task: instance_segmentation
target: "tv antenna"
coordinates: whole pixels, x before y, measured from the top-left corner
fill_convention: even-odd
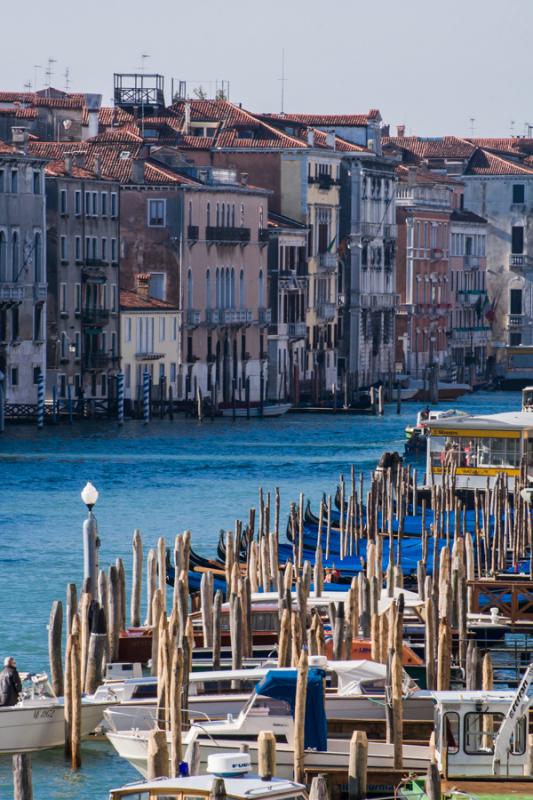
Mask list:
[[[474,137],[475,127],[475,123],[476,121],[474,117],[471,117],[470,120],[470,134],[472,138]]]
[[[286,80],[285,73],[285,51],[282,47],[281,60],[281,77],[279,78],[281,85],[281,113],[284,113],[285,84]]]
[[[70,86],[70,72],[69,67],[66,67],[64,75],[65,81],[65,92],[68,94]]]
[[[46,80],[46,85],[48,92],[48,96],[50,91],[52,80],[53,74],[53,64],[57,63],[56,59],[49,57],[47,63],[47,68],[45,73],[47,81]]]
[[[34,70],[34,78],[33,85],[36,92],[37,90],[39,76],[39,72],[42,68],[42,66],[40,65],[35,64],[33,68]]]

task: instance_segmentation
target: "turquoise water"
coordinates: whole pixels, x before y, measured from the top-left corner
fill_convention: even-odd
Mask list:
[[[213,554],[220,528],[233,528],[235,518],[247,518],[249,508],[257,503],[259,485],[267,491],[281,490],[284,528],[288,506],[302,490],[316,505],[323,491],[334,492],[339,473],[349,474],[351,464],[367,472],[387,448],[403,450],[404,426],[415,418],[418,405],[404,404],[400,417],[391,405],[384,417],[290,415],[274,420],[217,420],[200,424],[192,420],[154,421],[146,429],[138,422],[128,422],[120,432],[113,424],[89,422],[81,426],[60,425],[37,432],[34,427],[10,427],[0,440],[0,655],[13,654],[24,671],[47,669],[47,625],[51,601],[64,598],[67,582],[81,583],[82,559],[81,529],[85,511],[79,493],[88,479],[101,491],[96,513],[101,541],[100,564],[105,567],[118,556],[124,557],[129,585],[132,530],[140,527],[146,552],[162,534],[171,543],[177,533],[191,529],[194,549],[203,554]],[[61,751],[45,753],[34,758],[34,800],[104,800],[110,788],[136,779],[138,774],[102,743],[84,746],[82,771],[74,775],[66,768]],[[520,405],[520,393],[481,393],[456,402],[453,407],[484,413],[515,409]],[[10,759],[0,758],[0,799],[12,797]]]

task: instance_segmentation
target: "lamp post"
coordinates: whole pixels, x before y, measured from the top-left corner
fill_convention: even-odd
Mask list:
[[[100,544],[97,533],[97,525],[95,517],[92,510],[98,499],[99,493],[90,481],[88,482],[81,493],[81,498],[87,507],[88,513],[87,519],[83,522],[83,544],[84,566],[84,583],[89,578],[89,585],[88,590],[94,595],[97,586],[98,568],[98,548]]]

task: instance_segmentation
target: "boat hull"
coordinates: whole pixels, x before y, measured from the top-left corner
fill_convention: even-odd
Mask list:
[[[293,405],[288,403],[286,404],[264,405],[261,413],[261,407],[255,406],[251,406],[249,409],[245,407],[227,408],[223,408],[221,412],[222,416],[229,417],[233,417],[233,416],[241,418],[254,417],[274,417],[281,416],[287,413],[292,406]]]

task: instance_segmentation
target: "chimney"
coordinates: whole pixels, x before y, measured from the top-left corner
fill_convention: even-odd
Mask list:
[[[384,124],[381,128],[381,136],[384,137],[389,137],[390,135],[390,127],[388,124]]]
[[[412,186],[416,184],[417,180],[417,167],[415,166],[409,166],[408,169],[408,185]]]
[[[99,113],[102,101],[102,94],[90,94],[85,94],[85,105],[87,109],[88,117],[88,124],[87,137],[91,138],[98,135],[99,131]]]
[[[328,131],[326,135],[326,146],[334,150],[336,149],[336,141],[335,132],[333,131]]]
[[[100,154],[97,154],[95,157],[93,170],[95,174],[98,178],[100,178],[102,173],[102,159]]]
[[[403,124],[399,124],[398,126],[397,124],[397,137],[400,138],[404,138],[405,136],[405,127],[407,127]]]
[[[65,166],[65,171],[68,176],[72,173],[73,160],[71,155],[66,155],[64,160]]]
[[[73,164],[78,167],[84,167],[85,161],[85,151],[72,151]]]
[[[246,172],[241,172],[240,175],[240,182],[242,186],[247,186],[248,184],[248,173]]]
[[[136,275],[137,290],[137,294],[143,297],[149,297],[149,291],[150,275],[146,273],[140,273]]]
[[[190,131],[191,108],[191,104],[190,100],[186,100],[184,104],[184,120],[183,131],[184,135],[189,135]]]
[[[11,127],[12,144],[15,145],[19,149],[26,153],[28,137],[28,133],[26,129],[22,127]]]
[[[132,162],[131,179],[133,183],[138,185],[144,183],[144,171],[145,163],[143,159],[136,158]]]
[[[313,129],[308,128],[307,131],[307,142],[309,146],[313,147],[315,143],[315,133]]]

